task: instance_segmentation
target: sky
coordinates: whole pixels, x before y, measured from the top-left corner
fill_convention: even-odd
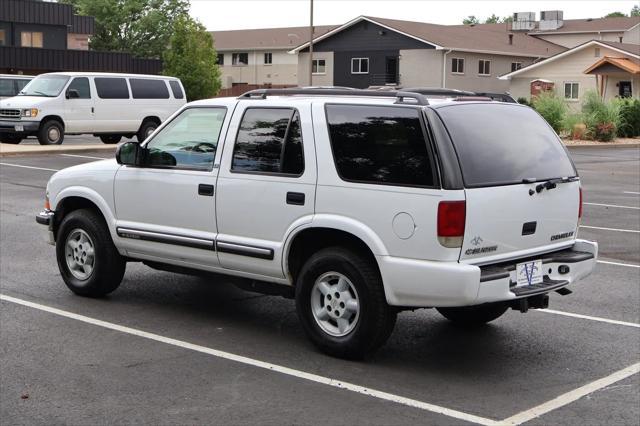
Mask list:
[[[479,0],[473,1],[397,0],[314,0],[314,25],[324,25],[341,24],[361,15],[426,22],[438,24],[460,24],[467,15],[474,15],[482,20],[493,13],[501,17],[511,15],[515,12],[536,12],[536,19],[539,19],[539,12],[543,10],[564,10],[564,19],[598,18],[614,11],[628,13],[637,1],[601,0],[539,1],[485,1]],[[211,31],[258,28],[267,28],[309,25],[309,0],[191,0],[191,15],[196,18]]]

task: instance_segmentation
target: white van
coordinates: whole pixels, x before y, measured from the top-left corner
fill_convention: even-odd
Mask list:
[[[10,74],[0,74],[0,100],[10,97],[16,96],[34,77],[33,76]]]
[[[134,136],[141,142],[149,135],[166,119],[186,103],[184,90],[179,78],[151,75],[102,73],[59,72],[38,75],[16,97],[0,100],[0,142],[19,144],[26,136],[37,136],[41,145],[62,144],[65,135],[91,134],[100,137],[103,143],[113,144],[119,142],[123,136],[130,138]]]

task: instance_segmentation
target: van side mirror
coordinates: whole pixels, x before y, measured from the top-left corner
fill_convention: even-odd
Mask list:
[[[143,149],[139,143],[133,142],[127,142],[118,146],[115,154],[117,163],[122,165],[137,166],[141,164],[142,160],[142,155]]]
[[[66,98],[69,99],[76,99],[80,98],[80,94],[79,94],[78,90],[74,89],[68,89],[66,93]]]

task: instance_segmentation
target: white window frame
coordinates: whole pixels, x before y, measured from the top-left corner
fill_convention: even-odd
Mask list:
[[[594,52],[594,57],[598,58],[601,57],[601,49],[599,47],[595,47]]]
[[[269,66],[271,66],[273,63],[273,53],[271,52],[265,52],[263,56],[264,64],[264,65]],[[267,62],[267,54],[269,58],[269,62]]]
[[[465,63],[465,59],[463,58],[454,57],[450,59],[452,59],[451,66],[451,73],[454,74],[463,75],[464,73]],[[454,61],[457,61],[457,69],[461,68],[460,67],[460,62],[462,65],[462,71],[454,71],[454,69],[453,65]]]
[[[571,102],[575,102],[579,101],[579,99],[580,83],[575,81],[566,81],[563,85],[563,98],[567,101]],[[571,89],[570,90],[571,96],[569,97],[566,96],[566,91],[567,85],[571,85]],[[575,98],[574,95],[574,84],[576,88],[575,93]]]
[[[479,66],[481,62],[485,64],[488,63],[489,72],[487,73],[484,72],[486,68],[486,66],[483,66],[482,72],[481,74],[479,69],[478,71],[478,75],[481,76],[491,76],[491,60],[483,59],[479,59],[478,64]]]
[[[249,57],[248,52],[233,52],[232,55],[232,66],[239,66],[237,67],[244,66],[248,66],[249,64]],[[247,63],[236,62],[236,57],[239,60],[241,54],[246,54],[247,56]]]
[[[358,57],[356,58],[351,58],[351,74],[369,74],[370,66],[370,62],[368,57]],[[361,70],[363,61],[366,61],[367,65],[367,72],[359,71],[354,72],[354,62],[358,60],[358,69]]]
[[[511,62],[511,72],[518,71],[516,70],[522,69],[523,65],[523,63],[519,61],[513,61],[515,62]],[[515,70],[514,68],[514,64],[516,64]]]
[[[313,59],[312,62],[312,69],[313,71],[313,66],[314,64],[316,68],[316,72],[312,72],[312,75],[326,75],[326,59]],[[322,71],[320,71],[320,62],[323,62],[322,67]]]

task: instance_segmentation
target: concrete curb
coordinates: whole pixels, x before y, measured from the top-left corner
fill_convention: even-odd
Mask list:
[[[589,144],[580,144],[570,145],[564,144],[568,149],[581,148],[589,148],[593,149],[608,148],[640,148],[640,142],[636,143],[611,143]]]
[[[75,153],[82,153],[100,151],[115,152],[117,145],[100,145],[96,144],[72,145],[41,146],[39,145],[24,145],[0,144],[0,157],[35,154],[52,154]]]

